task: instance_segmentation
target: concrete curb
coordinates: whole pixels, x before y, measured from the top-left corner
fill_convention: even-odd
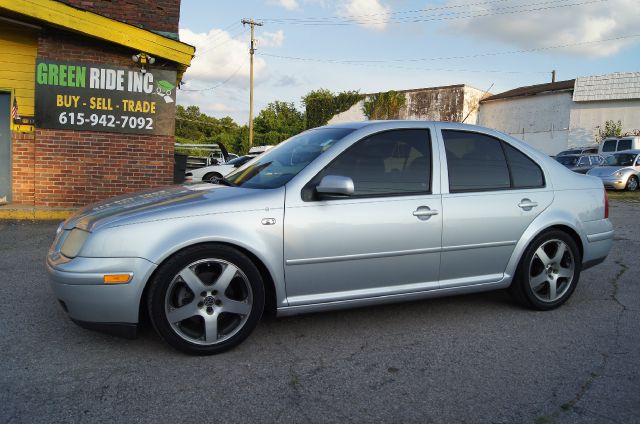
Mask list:
[[[64,220],[71,216],[76,211],[73,209],[52,209],[16,207],[6,206],[0,206],[0,220]]]

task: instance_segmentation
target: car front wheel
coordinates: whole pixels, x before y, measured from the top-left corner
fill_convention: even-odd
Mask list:
[[[220,353],[237,345],[247,338],[261,317],[264,306],[264,287],[260,273],[250,259],[238,250],[224,245],[206,244],[186,249],[174,255],[159,267],[149,289],[148,304],[151,320],[157,332],[167,343],[186,353],[203,355]]]
[[[520,303],[529,308],[541,310],[549,310],[560,306],[571,296],[578,282],[581,269],[581,260],[580,253],[575,241],[566,233],[559,230],[551,230],[536,237],[526,250],[517,269],[515,277],[510,288],[510,292]]]

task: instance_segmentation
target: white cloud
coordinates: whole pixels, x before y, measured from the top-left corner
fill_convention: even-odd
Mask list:
[[[598,41],[615,38],[637,33],[637,18],[640,14],[640,2],[636,0],[610,0],[601,2],[583,4],[579,6],[547,8],[533,11],[534,5],[519,4],[530,12],[510,13],[503,12],[517,10],[514,4],[501,3],[470,7],[464,12],[472,15],[489,14],[493,15],[480,18],[450,21],[448,28],[451,32],[472,34],[485,39],[505,42],[526,49],[544,48],[550,46],[582,43],[556,51],[590,57],[603,57],[615,54],[624,47],[639,40],[638,38],[623,39],[598,43]],[[460,4],[455,1],[451,5]]]
[[[184,27],[180,32],[181,40],[196,47],[195,56],[184,77],[185,84],[184,88],[189,90],[211,87],[226,81],[227,85],[246,86],[249,75],[249,39],[244,35],[239,38],[234,38],[227,32],[217,29],[213,29],[206,33],[196,33]],[[257,56],[254,60],[254,68],[255,78],[259,79],[263,74],[266,67],[266,62]]]
[[[283,30],[279,30],[275,32],[264,32],[261,36],[257,37],[258,39],[258,47],[281,47],[283,43],[284,39],[284,34]]]
[[[388,20],[390,16],[391,8],[385,5],[378,0],[347,0],[338,3],[337,11],[338,15],[344,18],[351,19],[362,26],[372,30],[382,31],[386,28]]]
[[[278,0],[278,4],[288,10],[293,10],[298,9],[299,6],[297,0]]]

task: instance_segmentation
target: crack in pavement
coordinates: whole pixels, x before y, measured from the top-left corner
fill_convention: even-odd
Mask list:
[[[595,380],[603,375],[609,362],[609,353],[601,353],[602,357],[602,364],[592,371],[586,381],[582,384],[574,397],[568,401],[560,405],[560,409],[546,416],[541,416],[536,419],[536,422],[545,423],[552,423],[563,414],[571,411],[581,415],[582,411],[593,413],[586,408],[579,408],[575,406],[589,390]],[[610,282],[613,290],[608,298],[619,306],[620,310],[616,319],[614,328],[615,336],[615,350],[618,351],[620,336],[620,325],[623,315],[627,311],[627,307],[618,299],[619,285],[619,279],[626,273],[629,268],[622,260],[616,260],[615,262],[619,267],[618,271]],[[599,417],[607,420],[613,423],[619,422],[611,418],[595,414]]]

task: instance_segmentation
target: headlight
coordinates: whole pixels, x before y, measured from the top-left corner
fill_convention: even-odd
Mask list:
[[[618,178],[622,177],[623,173],[622,171],[618,171],[614,173],[613,176],[617,178]]]
[[[61,248],[60,252],[65,256],[69,258],[74,258],[77,256],[90,233],[86,231],[76,228],[74,228],[65,240]]]

